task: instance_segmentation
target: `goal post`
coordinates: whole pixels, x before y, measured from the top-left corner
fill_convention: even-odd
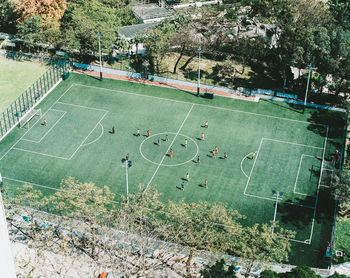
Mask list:
[[[30,122],[33,117],[37,116],[41,117],[42,115],[41,109],[30,109],[19,121],[19,127],[22,128],[30,128]]]

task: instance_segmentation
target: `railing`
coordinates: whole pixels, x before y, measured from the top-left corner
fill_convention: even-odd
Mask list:
[[[52,60],[52,67],[48,70],[37,80],[28,88],[0,115],[0,142],[4,136],[16,126],[20,119],[38,103],[42,100],[45,95],[56,82],[62,77],[63,73],[70,69],[70,62],[66,60],[61,59],[57,60]]]

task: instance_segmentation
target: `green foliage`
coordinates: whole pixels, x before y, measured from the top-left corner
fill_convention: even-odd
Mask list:
[[[336,233],[335,237],[334,250],[339,250],[343,252],[343,257],[333,256],[333,264],[338,264],[350,261],[350,232],[349,234],[350,228],[350,219],[348,218],[342,218],[338,217],[336,225]]]
[[[345,29],[349,29],[350,27],[350,4],[348,0],[328,0],[328,1],[333,18],[334,21]]]
[[[83,54],[90,54],[98,51],[98,41],[96,33],[101,32],[102,33],[101,42],[102,50],[105,52],[111,52],[115,41],[118,28],[124,25],[136,23],[136,20],[129,7],[125,5],[109,2],[106,4],[98,0],[86,1],[81,1],[75,0],[70,3],[61,21],[61,29],[62,37],[60,46],[71,50],[78,49]]]
[[[1,1],[0,2],[0,31],[6,32],[8,33],[15,34],[16,30],[16,21],[19,17],[19,16],[15,11],[14,2],[9,0],[3,0]]]
[[[45,199],[47,209],[51,212],[77,219],[83,219],[85,223],[97,224],[98,223],[102,225],[108,222],[110,211],[113,207],[114,194],[110,191],[109,187],[105,186],[101,188],[97,187],[92,183],[83,183],[71,177],[61,182],[60,190]]]
[[[269,224],[256,224],[251,227],[248,227],[242,235],[235,250],[237,255],[245,258],[249,258],[248,264],[246,272],[246,277],[248,276],[255,261],[270,262],[280,262],[288,260],[288,253],[290,250],[291,245],[289,240],[285,238],[293,238],[296,233],[280,228],[277,233],[278,226],[277,222]],[[272,228],[276,231],[272,234]]]
[[[339,275],[336,271],[334,274],[328,277],[329,278],[346,278],[349,276],[340,274]]]
[[[149,60],[151,72],[160,72],[163,59],[168,52],[172,41],[172,38],[175,32],[175,26],[169,22],[165,21],[152,30],[145,39],[145,42]]]
[[[34,46],[35,44],[36,43],[41,41],[42,37],[42,21],[41,17],[37,16],[33,16],[28,18],[22,22],[18,24],[18,33],[28,46]]]
[[[278,273],[275,272],[271,270],[264,270],[264,271],[260,273],[260,278],[278,278]]]
[[[234,266],[230,265],[228,269],[226,271],[225,267],[225,263],[224,259],[219,260],[221,261],[216,261],[216,263],[210,267],[208,266],[204,269],[200,271],[201,276],[205,278],[233,278],[237,277],[234,271]]]
[[[279,277],[284,278],[321,278],[321,276],[316,274],[310,267],[306,266],[297,266],[290,272],[289,272],[279,275]]]
[[[348,170],[344,170],[344,171],[337,174],[333,175],[331,182],[332,195],[339,200],[338,211],[339,215],[345,216],[349,214],[350,212],[350,171]]]
[[[241,225],[236,221],[243,217],[236,211],[227,207],[226,205],[219,203],[210,204],[209,202],[187,203],[183,200],[178,202],[169,201],[165,208],[164,221],[172,224],[168,231],[176,241],[182,244],[193,247],[197,249],[204,249],[216,252],[223,252],[234,248],[242,231]]]
[[[47,202],[43,199],[43,195],[41,191],[33,188],[33,185],[25,184],[21,187],[16,189],[16,194],[14,197],[10,197],[9,202],[16,205],[27,206],[36,209],[40,209],[46,206]]]

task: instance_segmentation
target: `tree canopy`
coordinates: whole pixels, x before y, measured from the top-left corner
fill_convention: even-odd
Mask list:
[[[350,211],[350,171],[348,170],[344,170],[344,171],[338,174],[336,174],[332,177],[331,184],[332,193],[334,197],[334,198],[338,199],[339,203],[338,208],[338,213],[343,216],[345,216],[349,215]]]

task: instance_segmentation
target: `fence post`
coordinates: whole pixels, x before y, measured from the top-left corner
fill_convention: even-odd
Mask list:
[[[6,110],[2,112],[2,119],[0,116],[0,133],[2,137],[11,129],[15,126],[19,119],[29,108],[33,107],[42,96],[59,80],[61,76],[71,65],[69,61],[63,59],[54,61],[50,59],[49,62],[51,62],[52,67],[51,67],[20,95]]]
[[[4,133],[3,132],[2,124],[1,123],[1,118],[0,121],[0,125],[1,137],[2,137]]]

